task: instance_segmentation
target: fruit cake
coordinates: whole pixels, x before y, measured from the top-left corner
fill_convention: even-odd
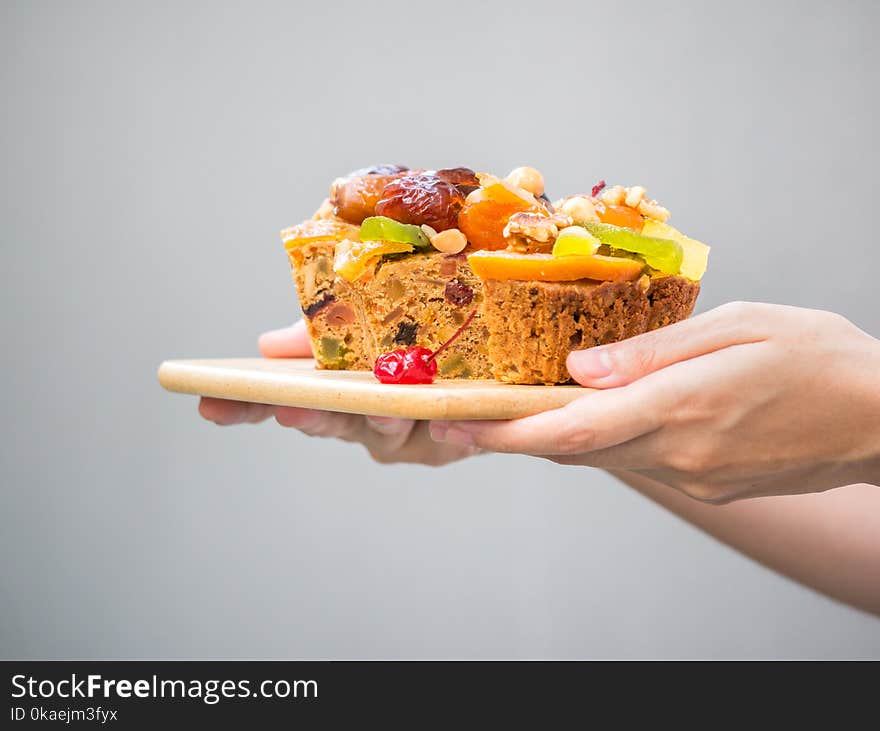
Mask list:
[[[534,168],[518,168],[502,179],[461,167],[439,170],[411,169],[391,164],[358,170],[332,183],[330,196],[311,220],[282,232],[319,368],[373,369],[379,379],[390,383],[429,382],[435,374],[445,378],[491,378],[510,383],[553,384],[571,381],[565,365],[569,351],[616,341],[687,318],[693,310],[710,249],[666,224],[669,214],[639,186],[607,188],[603,180],[589,192],[551,202],[545,194],[543,176]]]

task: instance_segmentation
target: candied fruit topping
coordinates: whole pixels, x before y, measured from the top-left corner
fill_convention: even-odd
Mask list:
[[[401,165],[384,163],[359,169],[350,173],[347,177],[360,177],[368,175],[378,175],[391,176],[407,172],[411,168]]]
[[[402,223],[416,225],[427,225],[439,232],[448,229],[457,227],[459,213],[464,203],[464,196],[454,184],[443,179],[434,174],[423,173],[415,175],[407,175],[390,181],[385,187],[380,200],[376,203],[375,210],[376,215],[388,217]]]
[[[643,217],[636,209],[623,205],[609,205],[600,201],[595,204],[595,211],[599,219],[603,223],[610,224],[615,226],[627,228],[639,233],[643,227],[644,221]]]
[[[554,244],[552,251],[553,256],[558,258],[575,255],[591,255],[597,252],[601,244],[599,240],[583,227],[579,226],[569,226],[561,230]]]
[[[367,217],[374,215],[377,202],[381,199],[383,191],[387,183],[407,173],[409,169],[403,166],[384,164],[355,171],[343,178],[337,180],[331,187],[330,203],[333,207],[333,214],[353,224],[359,224]]]
[[[359,238],[363,241],[390,241],[409,244],[416,248],[427,248],[430,244],[430,240],[420,226],[401,223],[385,216],[372,216],[364,220],[359,231]]]
[[[465,167],[458,167],[456,168],[444,169],[436,171],[436,176],[447,182],[454,184],[465,197],[474,190],[478,188],[480,184],[476,174],[472,169]]]
[[[612,248],[639,255],[644,258],[647,264],[651,267],[668,274],[677,274],[681,267],[683,259],[683,248],[677,241],[664,238],[655,238],[636,233],[630,229],[603,223],[590,222],[584,225],[588,231],[600,241]]]
[[[599,255],[580,255],[557,258],[549,254],[521,254],[503,251],[478,251],[468,256],[468,261],[475,274],[481,279],[528,281],[576,281],[582,279],[588,279],[604,281],[630,281],[638,278],[644,270],[644,264],[634,259]]]
[[[381,257],[389,254],[410,253],[415,249],[411,244],[388,241],[353,241],[346,239],[339,242],[336,247],[334,263],[334,271],[346,281],[352,282],[363,276],[372,265],[378,262]]]
[[[341,221],[329,219],[316,220],[312,219],[292,227],[285,229],[281,232],[281,237],[287,251],[316,241],[329,240],[337,241],[346,238],[350,238],[357,233],[358,229],[352,225]]]
[[[479,249],[495,250],[505,248],[507,244],[504,239],[504,230],[511,216],[521,212],[533,212],[548,215],[547,209],[538,202],[532,194],[506,183],[489,178],[487,186],[475,191],[469,195],[459,216],[459,227],[466,236],[472,246]]]
[[[705,273],[707,266],[710,247],[701,242],[683,235],[673,227],[661,222],[647,219],[641,235],[664,239],[671,239],[678,242],[683,250],[683,258],[680,270],[681,275],[694,281],[699,281]]]

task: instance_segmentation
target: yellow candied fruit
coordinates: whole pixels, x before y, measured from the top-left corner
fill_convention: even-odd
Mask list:
[[[414,246],[408,243],[385,241],[365,241],[344,239],[339,241],[336,247],[334,263],[334,271],[345,280],[352,282],[359,278],[384,255],[413,252]]]
[[[575,255],[558,258],[550,254],[522,254],[505,251],[478,251],[468,256],[468,262],[476,275],[483,280],[487,279],[529,281],[576,281],[582,279],[589,279],[603,281],[629,281],[637,279],[644,271],[644,264],[633,259],[600,255]]]
[[[599,240],[584,228],[580,226],[569,226],[560,231],[554,244],[552,251],[553,256],[558,258],[576,255],[592,255],[597,252],[601,244]]]
[[[679,273],[683,276],[694,281],[699,281],[703,276],[707,268],[710,249],[708,245],[684,235],[671,226],[662,222],[650,219],[646,219],[642,233],[643,235],[658,238],[670,239],[679,243],[683,250],[683,258]]]

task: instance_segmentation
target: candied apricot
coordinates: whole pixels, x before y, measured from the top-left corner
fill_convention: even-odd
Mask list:
[[[596,214],[601,222],[621,227],[628,228],[639,234],[644,224],[644,219],[637,210],[626,206],[612,205],[608,205],[598,200],[594,205]]]
[[[505,248],[507,244],[502,233],[512,214],[523,212],[547,213],[546,209],[531,194],[499,181],[478,190],[469,195],[459,216],[459,227],[473,247],[478,249],[495,250]]]
[[[385,216],[401,223],[417,225],[428,225],[437,232],[457,227],[459,212],[464,204],[464,196],[454,184],[439,177],[435,174],[423,173],[423,174],[402,176],[388,183],[375,207],[376,215]]]

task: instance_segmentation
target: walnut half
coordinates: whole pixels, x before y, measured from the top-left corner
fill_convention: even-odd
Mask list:
[[[550,251],[561,228],[572,225],[572,217],[557,212],[550,216],[540,213],[520,212],[512,215],[504,229],[503,235],[508,245],[509,250],[521,253],[545,253]]]

